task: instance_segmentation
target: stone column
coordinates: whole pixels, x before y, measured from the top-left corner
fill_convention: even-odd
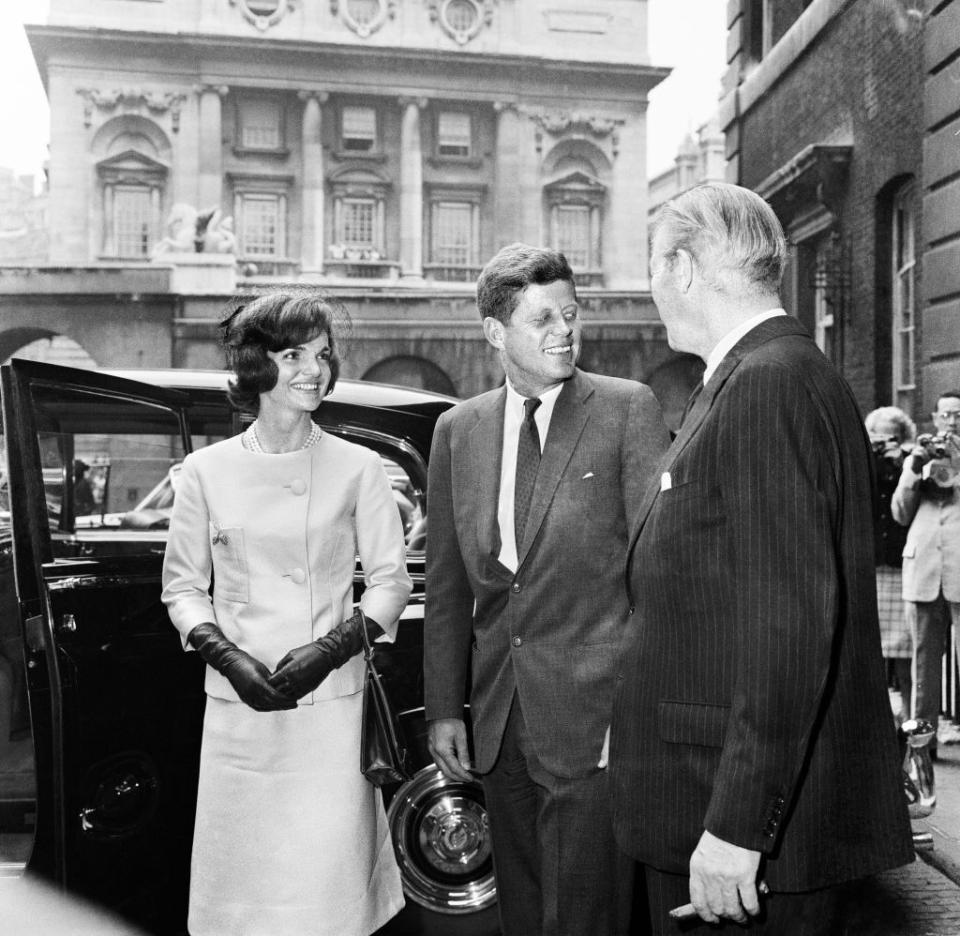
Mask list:
[[[222,207],[223,185],[222,130],[221,103],[229,90],[226,86],[216,85],[203,85],[198,88],[199,98],[199,151],[197,188],[198,210]]]
[[[494,109],[497,114],[495,174],[495,185],[493,198],[494,238],[493,248],[494,252],[504,245],[522,240],[523,197],[522,193],[520,116],[514,103],[494,102]]]
[[[616,289],[643,289],[647,284],[647,223],[646,210],[647,196],[645,138],[645,115],[634,114],[619,129],[611,176],[611,186],[606,201],[608,216],[605,226],[602,263],[605,286]]]
[[[325,92],[303,91],[298,96],[304,103],[302,130],[302,161],[303,165],[302,202],[302,216],[303,220],[301,258],[303,272],[322,273],[324,260],[324,239],[325,183],[323,153],[321,136],[322,118],[322,105],[329,97]]]
[[[427,105],[426,99],[401,98],[399,103],[403,110],[401,130],[400,215],[400,250],[401,276],[421,279],[423,275],[423,194],[422,145],[420,129],[420,110]]]

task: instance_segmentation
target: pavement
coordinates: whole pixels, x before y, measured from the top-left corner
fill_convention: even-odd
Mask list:
[[[947,736],[960,742],[960,730],[953,731],[948,723],[941,727],[938,759],[935,764],[936,804],[930,817],[913,821],[914,833],[926,834],[929,844],[918,847],[916,861],[911,864],[844,887],[843,927],[836,936],[960,936],[960,743],[944,743]]]
[[[960,936],[960,729],[945,722],[941,726],[937,760],[934,767],[937,801],[934,810],[928,818],[914,821],[915,832],[929,833],[932,840],[930,847],[918,848],[918,856],[925,863],[930,874],[930,882],[916,892],[918,896],[928,895],[931,902],[931,933]],[[954,743],[944,743],[948,738]]]

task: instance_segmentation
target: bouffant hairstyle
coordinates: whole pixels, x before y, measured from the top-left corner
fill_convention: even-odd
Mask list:
[[[228,365],[236,376],[229,383],[228,395],[232,404],[239,410],[254,414],[259,412],[260,394],[273,390],[278,378],[278,369],[267,353],[299,346],[325,333],[330,343],[330,380],[326,390],[327,395],[333,390],[340,372],[340,346],[349,332],[349,317],[344,308],[334,300],[315,291],[306,292],[279,291],[241,300],[220,325]]]
[[[536,247],[521,243],[514,243],[501,249],[484,267],[477,281],[477,303],[481,318],[493,317],[505,325],[509,323],[523,290],[532,284],[544,285],[557,281],[569,282],[576,296],[574,275],[568,261],[562,253],[548,248]]]
[[[896,427],[898,437],[897,441],[901,444],[913,440],[916,435],[916,426],[913,420],[900,408],[893,406],[885,406],[872,410],[865,418],[865,426],[868,432],[877,433],[877,426],[883,423],[889,423]]]

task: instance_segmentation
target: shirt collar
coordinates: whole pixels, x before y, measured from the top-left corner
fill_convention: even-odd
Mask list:
[[[702,382],[705,385],[715,372],[724,358],[740,339],[757,326],[768,319],[787,315],[786,311],[782,307],[760,313],[742,323],[727,333],[715,346],[707,358]]]
[[[541,406],[538,411],[551,412],[558,397],[564,386],[565,380],[538,395],[541,402]],[[522,413],[524,400],[528,398],[522,396],[506,378],[507,400],[507,406]]]

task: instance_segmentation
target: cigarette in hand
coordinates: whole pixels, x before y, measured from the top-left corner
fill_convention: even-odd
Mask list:
[[[679,906],[668,911],[669,917],[676,920],[685,920],[695,918],[698,914],[692,903],[688,903]],[[761,881],[757,888],[760,895],[768,895],[770,891],[769,887],[765,881]]]

